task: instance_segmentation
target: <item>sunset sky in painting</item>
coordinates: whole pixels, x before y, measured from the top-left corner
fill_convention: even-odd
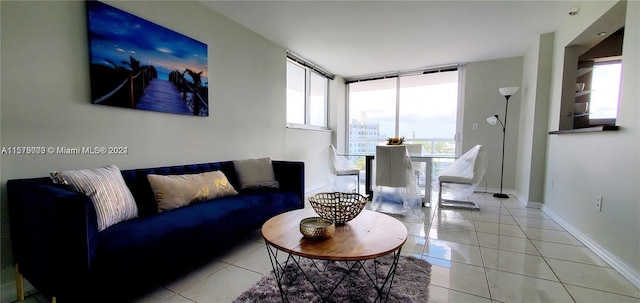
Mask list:
[[[158,73],[158,78],[167,80],[169,71],[176,70],[182,72],[188,68],[197,73],[202,71],[202,82],[206,86],[208,82],[207,54],[207,45],[171,30],[100,2],[94,1],[87,2],[90,55],[91,63],[104,64],[110,66],[107,59],[126,67],[121,61],[129,62],[130,55],[140,61],[141,65],[154,65]],[[187,73],[185,77],[190,78]]]

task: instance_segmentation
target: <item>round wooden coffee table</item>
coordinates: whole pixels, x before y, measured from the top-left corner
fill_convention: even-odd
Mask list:
[[[286,268],[293,264],[302,272],[309,282],[313,283],[305,271],[305,267],[300,265],[300,257],[314,261],[320,260],[344,262],[348,270],[344,277],[323,292],[315,284],[314,288],[323,301],[327,301],[331,296],[333,292],[347,276],[363,272],[369,277],[378,294],[376,300],[382,301],[387,299],[392,285],[402,246],[406,241],[408,233],[403,223],[393,217],[373,211],[364,210],[353,220],[344,224],[336,226],[335,233],[332,237],[322,240],[313,240],[303,237],[299,230],[299,222],[305,218],[318,216],[313,209],[308,208],[286,212],[268,220],[262,227],[262,232],[282,297],[283,301],[288,301],[282,287],[287,275]],[[366,262],[371,262],[377,266],[376,259],[391,254],[393,259],[384,278],[373,277],[364,267]]]

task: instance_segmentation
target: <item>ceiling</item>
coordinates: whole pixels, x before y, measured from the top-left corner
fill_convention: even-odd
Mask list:
[[[498,1],[243,1],[224,1],[200,0],[215,10],[284,48],[289,50],[330,72],[346,78],[419,69],[429,67],[521,56],[529,49],[541,34],[555,31],[570,16],[569,12],[579,9],[580,1],[524,1],[520,0]]]

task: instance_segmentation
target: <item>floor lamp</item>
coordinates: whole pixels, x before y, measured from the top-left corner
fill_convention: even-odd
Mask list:
[[[508,101],[510,97],[518,91],[518,87],[504,87],[499,89],[500,94],[504,96],[506,100],[505,105],[505,109],[504,122],[499,119],[499,115],[495,115],[487,118],[487,122],[491,125],[495,125],[499,122],[501,124],[503,133],[502,140],[502,148],[501,167],[500,188],[500,192],[493,194],[493,197],[500,198],[508,198],[508,195],[503,193],[503,184],[504,162],[505,140],[507,119],[508,107]]]

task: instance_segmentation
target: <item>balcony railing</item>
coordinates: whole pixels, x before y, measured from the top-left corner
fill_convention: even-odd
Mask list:
[[[411,138],[405,140],[405,144],[408,146],[410,154],[416,156],[429,156],[434,158],[431,161],[431,180],[436,180],[439,173],[454,161],[455,151],[455,140],[451,138]],[[356,138],[350,138],[350,150],[345,156],[360,169],[361,179],[360,177],[361,187],[365,185],[366,165],[366,156],[375,155],[375,146],[386,143],[386,139]],[[425,162],[414,161],[413,164],[419,187],[424,189],[425,185],[425,173],[426,167]]]

